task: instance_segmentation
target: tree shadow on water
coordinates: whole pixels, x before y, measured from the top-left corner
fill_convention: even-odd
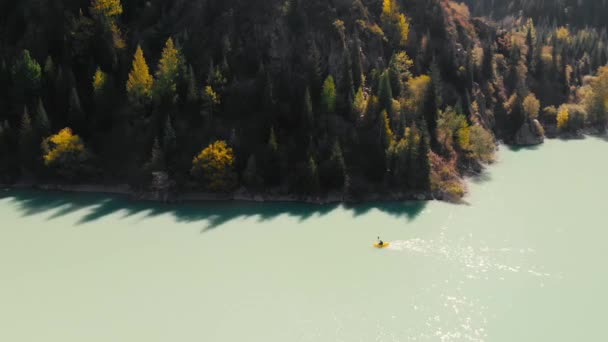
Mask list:
[[[383,202],[352,205],[319,205],[296,203],[283,203],[279,202],[267,203],[241,202],[190,202],[175,204],[166,204],[151,202],[129,200],[126,196],[86,193],[47,192],[31,190],[19,190],[0,193],[0,200],[7,200],[15,205],[23,216],[42,215],[49,215],[46,220],[53,220],[82,210],[81,216],[77,220],[75,225],[84,225],[113,216],[123,219],[135,216],[141,216],[143,220],[165,215],[170,215],[179,223],[202,223],[202,232],[214,229],[232,221],[239,219],[255,218],[260,222],[268,221],[281,216],[296,217],[300,223],[315,217],[322,217],[338,210],[345,210],[352,213],[355,218],[376,210],[394,217],[412,220],[419,216],[426,206],[428,202]]]
[[[514,152],[537,151],[535,150],[538,150],[541,146],[541,145],[521,146],[511,145],[507,145],[508,150]]]

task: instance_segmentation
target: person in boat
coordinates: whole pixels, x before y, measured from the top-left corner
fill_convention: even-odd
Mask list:
[[[379,237],[378,235],[377,240],[378,238],[378,244],[379,246],[383,246],[384,244],[384,243]]]

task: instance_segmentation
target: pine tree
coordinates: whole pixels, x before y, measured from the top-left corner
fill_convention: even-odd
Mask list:
[[[264,165],[264,181],[266,185],[271,186],[275,186],[281,183],[281,173],[282,175],[279,147],[277,139],[274,128],[272,126],[271,128],[267,145],[266,150]]]
[[[437,104],[441,101],[437,99],[435,83],[433,79],[433,83],[427,87],[424,96],[424,102],[422,106],[422,110],[424,117],[425,126],[428,127],[428,130],[430,138],[430,143],[432,148],[437,149],[439,148],[439,144],[437,138],[437,131],[438,109]]]
[[[140,46],[138,46],[134,55],[134,59],[132,65],[132,69],[129,75],[126,87],[129,98],[133,104],[141,104],[150,98],[153,84],[153,79],[151,74],[150,74],[148,66],[144,57],[143,51]]]
[[[319,174],[317,164],[314,158],[315,157],[310,156],[309,159],[307,171],[308,171],[308,179],[309,193],[311,194],[315,194],[319,192],[320,188]]]
[[[380,106],[381,110],[386,110],[389,114],[393,114],[392,111],[393,92],[391,87],[390,78],[388,70],[386,70],[380,75],[380,80],[378,94]]]
[[[85,119],[83,110],[82,110],[80,98],[77,91],[75,87],[72,87],[70,92],[69,103],[69,119],[73,127],[78,129],[82,128]]]
[[[186,99],[188,103],[195,103],[199,100],[199,96],[196,84],[196,78],[193,69],[192,65],[189,65],[188,68],[185,79],[186,87]]]
[[[179,51],[175,46],[171,37],[165,43],[156,73],[155,91],[157,98],[167,98],[171,99],[175,95],[177,88],[177,80],[182,66],[183,60]]]
[[[23,138],[32,134],[33,130],[32,126],[32,122],[27,106],[24,106],[24,109],[21,121],[20,132],[20,136],[23,140]]]
[[[363,85],[364,81],[364,74],[361,57],[361,48],[359,40],[355,39],[354,47],[352,53],[352,65],[353,85],[353,89],[357,89]]]
[[[171,119],[168,115],[165,124],[163,134],[163,148],[166,154],[169,155],[174,151],[177,145],[176,142],[176,134],[174,129],[171,123]]]
[[[338,106],[341,113],[350,113],[351,109],[352,101],[354,97],[354,86],[352,68],[350,55],[346,49],[343,53],[342,64],[342,74],[340,80],[338,92],[337,92],[339,101],[338,102]]]
[[[418,146],[417,156],[417,160],[418,170],[419,172],[416,184],[416,189],[422,191],[426,191],[430,189],[430,179],[431,167],[429,157],[430,148],[428,135],[426,133],[426,127],[424,127],[424,121],[421,129],[422,133]]]
[[[323,107],[324,113],[331,114],[335,113],[336,105],[336,88],[335,83],[333,77],[329,75],[323,84],[322,92],[321,97],[321,102]]]
[[[432,81],[433,87],[433,92],[435,97],[436,105],[437,110],[443,108],[443,83],[440,70],[434,57],[430,67],[430,76]],[[484,51],[484,61],[485,59],[485,55],[486,51]]]
[[[346,167],[344,158],[342,150],[340,143],[336,141],[333,146],[331,155],[330,159],[331,173],[331,177],[329,183],[330,188],[344,190],[346,177]]]
[[[409,134],[406,135],[407,147],[407,176],[403,178],[406,179],[407,187],[408,190],[413,190],[417,188],[418,182],[420,178],[420,168],[422,166],[418,164],[418,155],[421,136],[420,132],[417,127],[415,123],[409,129]]]
[[[274,127],[271,127],[269,139],[268,144],[269,150],[273,153],[277,153],[278,151],[278,146],[277,139],[275,134]]]
[[[316,95],[318,90],[320,89],[322,80],[322,71],[323,69],[321,59],[321,54],[315,42],[313,42],[311,47],[309,56],[308,61],[310,82],[312,90]]]
[[[304,97],[304,112],[305,122],[307,123],[307,127],[311,127],[314,121],[314,115],[312,101],[310,94],[310,92],[309,87],[306,87]]]
[[[49,56],[47,56],[43,70],[43,75],[46,85],[51,84],[51,82],[55,79],[56,75],[56,71],[54,63],[52,58],[49,54]]]
[[[108,85],[108,75],[105,73],[98,67],[95,72],[93,78],[92,85],[93,83],[93,89],[95,96],[100,97],[102,96]]]
[[[20,158],[21,166],[32,171],[35,166],[35,162],[37,155],[37,146],[35,134],[32,126],[32,122],[27,106],[24,106],[24,111],[21,120],[21,124],[19,132],[19,136]]]
[[[49,119],[45,108],[41,99],[39,99],[38,104],[36,115],[36,127],[40,135],[44,137],[49,135],[51,130]]]
[[[209,84],[203,90],[202,97],[203,107],[208,116],[213,116],[214,108],[221,103],[220,97]]]
[[[388,112],[384,109],[381,113],[381,142],[385,148],[388,148],[395,143],[395,139],[394,134],[391,128],[391,124]]]
[[[146,166],[150,172],[161,171],[165,170],[165,161],[164,152],[160,145],[159,139],[155,138],[153,146],[151,152],[151,156]]]
[[[254,189],[255,189],[261,186],[263,181],[259,176],[257,172],[257,164],[256,160],[255,155],[251,155],[248,159],[247,165],[243,173],[243,180],[245,185]]]
[[[29,98],[39,95],[41,84],[41,78],[42,72],[41,67],[36,60],[32,58],[28,50],[24,50],[13,66],[12,71],[16,94],[18,98],[17,101],[25,101]]]
[[[533,72],[537,71],[536,70],[535,51],[537,38],[536,35],[536,30],[533,22],[530,18],[527,23],[526,42],[527,48],[526,61],[529,69]]]
[[[365,113],[367,104],[367,98],[365,93],[364,92],[363,87],[359,87],[355,96],[353,100],[353,112],[356,120],[361,119]]]

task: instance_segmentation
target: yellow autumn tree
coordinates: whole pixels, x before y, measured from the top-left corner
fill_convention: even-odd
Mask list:
[[[598,68],[597,77],[590,77],[590,83],[588,87],[582,87],[580,91],[582,94],[584,104],[591,120],[595,125],[603,129],[608,121],[608,66]]]
[[[464,114],[457,113],[455,109],[449,106],[445,111],[440,112],[437,131],[438,131],[438,138],[441,144],[449,151],[453,150],[453,143],[455,143],[460,150],[467,151],[471,150],[471,128]]]
[[[405,102],[405,109],[412,114],[423,114],[422,112],[424,105],[426,95],[429,87],[432,86],[431,79],[428,75],[423,75],[416,77],[412,78],[407,81],[407,94],[408,96]]]
[[[213,115],[214,109],[217,106],[221,103],[221,99],[219,94],[216,93],[212,87],[212,86],[208,85],[206,86],[205,86],[202,93],[203,105],[205,112],[209,115]]]
[[[79,136],[73,133],[70,128],[64,128],[56,134],[44,139],[42,143],[42,149],[44,153],[43,158],[45,166],[56,169],[59,174],[68,178],[73,178],[79,171],[88,157],[84,144]]]
[[[397,0],[383,0],[382,14],[381,17],[384,31],[393,42],[395,44],[399,46],[403,46],[406,44],[409,33],[409,22],[407,18],[400,10]]]
[[[523,109],[530,119],[537,119],[540,111],[540,102],[533,93],[530,93],[529,95],[524,98],[523,105]]]
[[[464,120],[462,121],[462,126],[459,128],[457,132],[458,142],[459,147],[463,150],[470,150],[471,144],[470,145],[471,137],[471,130],[469,124]]]
[[[117,17],[123,13],[123,9],[120,0],[92,0],[90,10],[94,17],[99,20],[101,25],[105,30],[104,37],[107,33],[111,38],[114,48],[119,49],[124,49],[126,46],[126,42],[120,29],[116,22],[117,21]]]
[[[93,77],[93,90],[95,95],[100,95],[105,89],[107,85],[108,79],[107,74],[105,73],[98,67]]]
[[[170,96],[175,94],[176,90],[176,83],[182,63],[182,58],[178,49],[176,47],[171,37],[165,43],[155,76],[156,76],[155,90],[158,96]]]
[[[91,7],[92,12],[98,14],[103,15],[109,18],[119,15],[123,13],[123,9],[120,0],[92,0]]]
[[[225,141],[216,141],[203,150],[193,159],[191,171],[192,176],[205,181],[205,187],[213,191],[228,191],[234,188],[236,184],[236,175],[234,171],[235,158],[233,149],[229,147]]]
[[[470,143],[470,150],[474,158],[483,162],[489,162],[493,161],[496,149],[494,138],[490,132],[485,129],[480,125],[475,125],[470,127],[469,139]]]
[[[570,42],[572,38],[570,34],[570,32],[568,28],[563,26],[561,26],[556,29],[555,33],[558,40],[564,42]]]
[[[383,110],[381,114],[383,119],[384,131],[386,145],[390,148],[395,142],[395,136],[393,131],[391,127],[391,124],[389,116],[387,111]]]
[[[562,106],[559,110],[557,116],[557,125],[559,130],[563,130],[567,129],[568,124],[569,120],[569,111],[567,107],[566,106]]]
[[[126,47],[126,43],[124,38],[120,29],[114,21],[110,25],[110,32],[111,30],[113,44],[116,49],[123,49]]]
[[[135,103],[139,103],[150,98],[153,84],[154,81],[151,75],[142,50],[140,46],[138,46],[135,53],[131,71],[128,78],[126,88],[130,100]]]

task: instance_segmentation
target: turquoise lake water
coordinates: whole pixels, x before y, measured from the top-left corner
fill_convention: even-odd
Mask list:
[[[601,341],[606,339],[608,232],[606,217],[608,210],[608,142],[597,137],[578,141],[553,140],[535,149],[512,150],[502,147],[498,160],[482,177],[470,181],[466,206],[439,202],[376,204],[351,207],[286,204],[187,204],[172,206],[149,203],[136,203],[108,195],[43,193],[30,191],[0,193],[0,341],[59,341],[64,342],[155,341],[500,341]],[[382,251],[371,247],[378,234],[392,245]]]

